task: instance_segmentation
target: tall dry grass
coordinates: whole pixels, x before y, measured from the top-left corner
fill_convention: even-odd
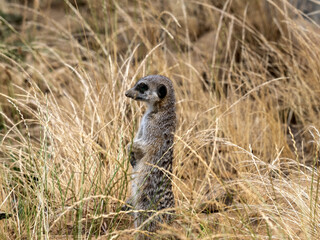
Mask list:
[[[120,209],[128,194],[131,170],[124,147],[133,137],[145,107],[125,98],[123,93],[140,77],[151,74],[161,74],[173,79],[177,97],[178,127],[175,138],[175,157],[172,177],[176,202],[176,218],[172,225],[163,226],[160,236],[182,239],[318,239],[320,235],[319,195],[320,95],[320,56],[319,25],[309,20],[287,2],[282,0],[172,1],[84,1],[1,1],[0,9],[0,82],[1,86],[0,101],[0,176],[1,202],[0,209],[7,218],[0,221],[0,239],[49,239],[132,238],[136,231],[132,225],[132,218]]]

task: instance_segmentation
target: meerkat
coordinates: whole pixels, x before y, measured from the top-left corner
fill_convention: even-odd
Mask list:
[[[133,178],[131,188],[131,196],[127,202],[127,206],[132,206],[136,210],[147,210],[145,211],[137,211],[134,215],[135,219],[134,222],[135,228],[150,232],[155,232],[159,227],[159,222],[169,222],[172,218],[172,211],[170,213],[153,216],[154,212],[160,210],[174,207],[174,198],[170,176],[172,172],[173,150],[173,146],[174,134],[176,126],[176,119],[175,98],[174,89],[171,80],[166,77],[158,75],[151,75],[142,78],[130,89],[124,95],[135,100],[147,103],[147,109],[141,120],[138,131],[132,143],[127,146],[128,151],[130,155],[129,159],[133,169]],[[138,239],[149,239],[148,235],[139,234]]]

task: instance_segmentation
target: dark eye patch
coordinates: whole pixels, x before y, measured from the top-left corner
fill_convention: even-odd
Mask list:
[[[136,86],[136,90],[140,92],[141,93],[143,93],[149,89],[148,85],[144,83],[141,83]]]

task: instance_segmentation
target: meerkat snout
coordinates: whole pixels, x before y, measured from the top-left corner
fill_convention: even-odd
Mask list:
[[[149,90],[149,86],[146,84],[142,82],[140,83],[138,82],[135,86],[127,91],[126,90],[125,96],[126,96],[135,100],[146,100],[147,94],[146,92]]]

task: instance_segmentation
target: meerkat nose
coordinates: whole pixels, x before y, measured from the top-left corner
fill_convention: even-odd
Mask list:
[[[126,97],[130,97],[130,95],[129,91],[126,91],[125,94]]]

